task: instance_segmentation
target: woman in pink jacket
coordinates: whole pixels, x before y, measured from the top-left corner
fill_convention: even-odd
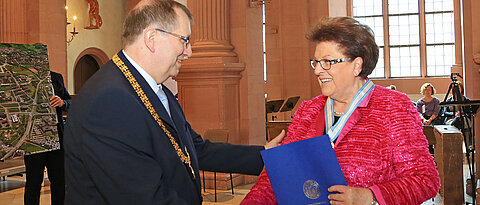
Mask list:
[[[375,42],[372,30],[349,17],[323,18],[306,37],[317,45],[311,65],[318,80],[323,95],[318,96],[312,100],[303,102],[296,112],[283,144],[328,134],[334,146],[335,152],[348,186],[336,185],[329,188],[329,199],[331,204],[419,204],[437,195],[440,185],[440,180],[433,159],[429,153],[427,140],[423,134],[422,123],[414,106],[406,95],[373,84],[367,77],[374,69],[378,59],[378,47]],[[242,202],[243,205],[277,204],[267,173],[265,169],[256,184]]]

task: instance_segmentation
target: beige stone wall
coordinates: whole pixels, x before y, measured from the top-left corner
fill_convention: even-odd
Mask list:
[[[0,0],[0,42],[5,43],[32,44],[39,43],[47,45],[49,53],[49,62],[51,70],[59,72],[65,76],[67,72],[66,67],[66,57],[65,52],[66,48],[65,41],[65,19],[64,0]]]
[[[234,51],[238,54],[239,61],[245,63],[245,70],[241,73],[242,77],[240,81],[240,128],[241,144],[252,144],[263,145],[265,142],[265,120],[264,101],[265,87],[263,77],[262,25],[262,12],[261,8],[250,8],[244,1],[232,1],[230,10],[232,18],[230,19],[231,27],[231,43],[235,47]]]
[[[318,84],[309,65],[309,59],[313,56],[314,46],[306,40],[305,35],[308,30],[320,16],[328,15],[328,0],[314,1],[298,1],[281,0],[273,1],[266,5],[266,27],[267,79],[266,88],[268,100],[285,99],[292,96],[300,96],[300,102],[304,100],[308,100],[319,94]],[[277,119],[280,120],[289,120],[290,116],[290,112],[280,114]],[[300,103],[298,103],[296,109]]]
[[[76,29],[79,33],[67,47],[67,67],[68,89],[70,93],[74,94],[74,69],[75,63],[80,56],[78,55],[87,48],[94,47],[104,51],[108,57],[112,56],[122,48],[121,37],[122,29],[122,25],[126,10],[126,6],[127,0],[104,0],[98,1],[99,5],[99,13],[102,19],[103,23],[100,29],[84,29],[84,27],[89,25],[89,10],[88,3],[84,0],[68,0],[67,4],[69,8],[67,12],[67,20],[72,23],[67,28],[67,39],[69,39],[71,35],[70,33],[73,29],[73,16],[77,16],[77,20],[75,23]]]
[[[39,0],[39,12],[38,10],[39,17],[39,34],[39,42],[43,44],[47,44],[49,56],[50,69],[54,71],[58,72],[65,76],[68,72],[66,68],[66,58],[65,51],[66,49],[64,33],[64,25],[65,13],[63,9],[65,3],[61,0],[57,0],[53,1],[49,0]],[[68,79],[63,79],[67,82],[68,82]],[[30,7],[31,10],[35,8]],[[29,42],[32,43],[37,43],[35,42]]]

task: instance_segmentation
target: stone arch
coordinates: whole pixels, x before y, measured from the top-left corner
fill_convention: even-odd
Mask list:
[[[78,56],[75,62],[74,71],[74,92],[77,93],[83,85],[100,67],[106,63],[109,59],[105,52],[98,48],[90,47],[81,52]]]

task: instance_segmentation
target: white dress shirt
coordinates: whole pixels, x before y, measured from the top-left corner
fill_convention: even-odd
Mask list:
[[[162,84],[157,84],[155,80],[143,69],[132,59],[126,54],[124,50],[122,50],[123,53],[127,59],[142,76],[157,95],[163,105],[163,106],[169,115],[171,117],[170,112],[168,100],[165,93],[162,88]]]

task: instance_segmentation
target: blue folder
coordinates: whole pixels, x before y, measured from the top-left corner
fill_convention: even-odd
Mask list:
[[[328,136],[323,135],[321,136],[286,144],[278,147],[262,151],[261,154],[277,201],[279,205],[292,204],[296,205],[309,204],[330,204],[328,198],[329,193],[328,188],[334,185],[347,185]]]

